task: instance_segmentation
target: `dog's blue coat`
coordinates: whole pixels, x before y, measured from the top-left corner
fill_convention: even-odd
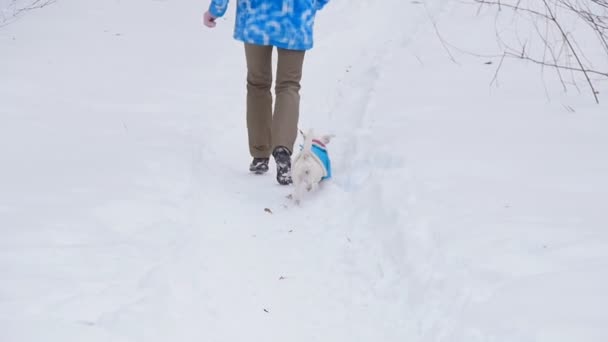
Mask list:
[[[321,179],[324,180],[331,178],[332,174],[331,166],[331,162],[326,149],[318,143],[312,143],[312,150],[313,154],[319,163],[323,166],[325,176]]]

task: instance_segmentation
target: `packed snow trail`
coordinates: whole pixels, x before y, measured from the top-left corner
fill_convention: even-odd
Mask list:
[[[61,0],[0,29],[0,114],[3,124],[0,128],[0,341],[262,341],[599,341],[608,338],[603,321],[607,298],[608,235],[604,216],[608,163],[601,155],[607,145],[605,105],[593,105],[583,97],[554,92],[555,101],[548,103],[532,66],[506,63],[500,88],[487,88],[496,70],[469,56],[458,56],[459,66],[450,62],[429,18],[440,24],[446,39],[485,45],[483,29],[492,17],[474,17],[469,8],[444,1],[422,3],[393,0],[359,1],[333,0],[318,17],[316,47],[307,55],[303,81],[301,126],[337,134],[329,146],[335,177],[296,208],[285,197],[291,189],[277,185],[271,175],[249,175],[244,110],[244,55],[242,45],[231,39],[233,14],[221,20],[214,31],[201,28],[200,17],[207,3],[135,0],[128,3]]]

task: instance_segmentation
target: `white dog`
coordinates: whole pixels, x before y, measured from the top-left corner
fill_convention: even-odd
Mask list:
[[[316,190],[321,181],[331,178],[331,165],[326,146],[335,135],[330,135],[316,136],[311,128],[306,134],[302,133],[304,140],[302,149],[293,162],[292,171],[292,178],[294,186],[294,191],[290,197],[299,205],[305,190],[308,192]]]

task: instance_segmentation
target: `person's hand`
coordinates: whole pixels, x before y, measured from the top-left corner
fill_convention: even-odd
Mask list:
[[[216,18],[209,13],[209,11],[206,11],[203,16],[203,24],[208,27],[210,28],[214,28],[216,25]]]

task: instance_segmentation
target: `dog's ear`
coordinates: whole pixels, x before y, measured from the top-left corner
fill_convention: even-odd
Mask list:
[[[321,141],[325,144],[329,144],[330,140],[336,136],[334,134],[330,134],[328,135],[324,135],[321,137]]]

